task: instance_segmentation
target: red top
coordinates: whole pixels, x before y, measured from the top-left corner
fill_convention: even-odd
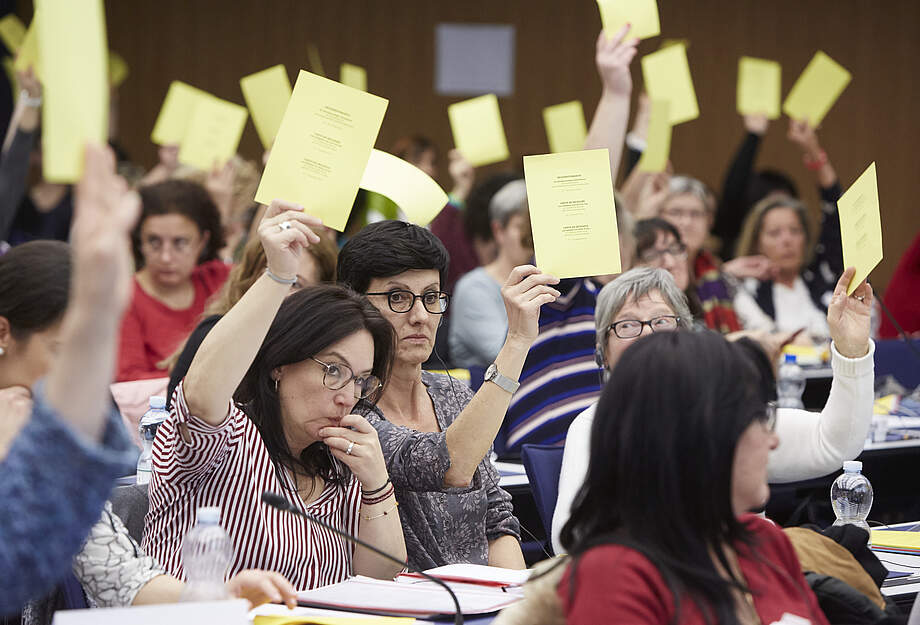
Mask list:
[[[441,286],[442,290],[450,293],[459,278],[479,265],[479,261],[470,238],[467,234],[463,221],[462,212],[452,204],[447,204],[431,223],[429,227],[432,233],[440,239],[449,253],[449,261],[447,283]]]
[[[617,545],[606,545],[591,549],[582,556],[577,567],[574,603],[569,602],[570,570],[566,572],[558,587],[558,594],[565,612],[567,625],[607,623],[629,623],[633,625],[680,623],[684,625],[703,625],[705,620],[693,601],[686,597],[680,601],[680,617],[673,622],[674,606],[671,592],[654,565],[636,550]],[[786,613],[808,619],[814,625],[829,625],[803,575],[792,545],[780,528],[754,515],[745,515],[742,519],[757,540],[756,557],[746,545],[735,545],[742,574],[753,594],[754,606],[763,624],[777,623]]]
[[[920,278],[920,234],[919,232],[908,249],[902,256],[886,288],[883,301],[902,328],[909,335],[920,332]],[[879,337],[885,339],[898,337],[897,331],[886,315],[882,315],[879,331]]]
[[[168,371],[155,367],[157,363],[170,356],[196,325],[209,297],[224,284],[231,267],[219,260],[202,263],[194,269],[190,277],[195,291],[194,301],[189,308],[178,310],[170,308],[143,290],[135,277],[132,300],[126,312],[121,325],[117,382],[169,376]]]

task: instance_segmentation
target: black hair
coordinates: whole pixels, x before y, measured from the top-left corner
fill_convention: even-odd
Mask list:
[[[326,482],[341,485],[347,477],[340,473],[329,451],[322,442],[315,443],[295,457],[288,445],[283,431],[279,399],[272,373],[275,368],[302,361],[321,352],[331,345],[361,330],[367,330],[373,338],[374,352],[373,374],[385,385],[390,373],[395,352],[395,335],[391,325],[366,298],[338,285],[317,285],[305,288],[288,296],[280,307],[261,347],[236,391],[234,398],[258,428],[278,474],[283,466],[294,472],[298,467],[309,475],[323,478]],[[368,399],[373,402],[378,400],[381,390]]]
[[[753,174],[750,179],[746,191],[746,207],[752,207],[764,198],[773,193],[781,193],[795,198],[799,198],[797,187],[791,178],[783,172],[771,169],[763,169]]]
[[[197,260],[198,264],[217,259],[219,252],[225,245],[221,216],[209,193],[199,184],[188,180],[172,179],[139,188],[142,204],[142,210],[140,218],[132,234],[133,249],[138,269],[144,266],[144,259],[141,250],[140,232],[144,222],[148,217],[172,214],[179,214],[194,222],[202,235],[209,233],[209,239],[201,255]]]
[[[32,333],[43,331],[62,319],[68,303],[72,262],[69,244],[60,241],[36,240],[14,247],[0,258],[0,315],[8,320],[13,337],[18,340],[26,340]]]
[[[593,546],[616,543],[638,550],[655,565],[678,604],[682,596],[694,601],[708,622],[737,623],[733,589],[746,589],[743,580],[736,577],[724,556],[723,545],[741,542],[755,548],[754,538],[733,512],[731,494],[732,471],[737,443],[751,422],[765,414],[758,371],[744,348],[728,342],[716,332],[674,332],[652,334],[629,347],[618,361],[596,407],[591,436],[589,465],[585,481],[575,499],[571,516],[561,532],[561,542],[576,559]],[[712,561],[714,553],[728,575],[727,580]]]
[[[426,151],[433,151],[437,157],[438,150],[436,144],[431,140],[425,136],[417,134],[401,138],[394,144],[392,153],[396,156],[411,163],[416,163]]]
[[[449,254],[440,240],[428,230],[417,225],[395,220],[386,220],[367,225],[346,243],[339,253],[336,273],[339,283],[351,288],[358,293],[366,293],[372,279],[395,276],[408,270],[431,269],[438,271],[442,290],[446,286],[449,261]]]
[[[489,207],[492,197],[502,188],[510,182],[523,178],[519,173],[509,172],[504,172],[492,176],[474,188],[467,199],[463,219],[464,227],[468,236],[486,242],[493,240]]]
[[[636,243],[636,260],[634,264],[641,264],[641,257],[643,252],[655,246],[659,233],[667,233],[672,235],[677,242],[682,244],[682,240],[679,232],[675,226],[662,218],[654,217],[638,221],[634,227],[634,236]],[[689,309],[694,319],[704,319],[704,311],[700,301],[693,275],[692,269],[688,264],[688,285],[684,291]]]

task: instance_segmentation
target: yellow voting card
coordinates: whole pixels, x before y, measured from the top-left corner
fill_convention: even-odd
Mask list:
[[[883,252],[880,210],[875,162],[873,162],[838,200],[837,204],[840,220],[844,267],[856,267],[856,272],[847,289],[847,295],[851,294],[883,258]]]
[[[40,57],[38,25],[38,13],[37,10],[27,30],[15,59],[14,66],[15,72],[24,71],[31,67],[35,76],[41,79],[42,75],[42,66]]]
[[[608,149],[598,149],[545,155],[525,156],[523,160],[537,266],[543,271],[559,278],[580,277],[620,273],[621,265]]]
[[[543,109],[543,119],[550,151],[554,153],[583,150],[587,133],[586,122],[581,101],[576,100],[547,107]]]
[[[652,100],[650,104],[650,118],[647,139],[647,145],[637,165],[640,171],[649,172],[661,172],[666,169],[669,157],[672,129],[669,119],[670,115],[669,111],[670,107],[669,102],[665,100]]]
[[[315,44],[311,43],[308,46],[308,62],[313,73],[322,77],[326,76],[322,63],[321,57],[318,48]]]
[[[787,96],[783,106],[783,112],[790,117],[797,120],[807,119],[814,128],[819,125],[851,80],[851,74],[844,68],[823,52],[818,51],[806,67]]]
[[[108,57],[108,76],[110,85],[114,87],[119,87],[126,80],[129,75],[129,68],[126,61],[117,53],[110,51]]]
[[[312,616],[302,615],[298,616],[278,615],[256,615],[253,621],[253,625],[410,625],[416,622],[414,618],[370,616]]]
[[[768,119],[777,119],[780,115],[781,89],[781,65],[775,61],[744,56],[739,59],[736,103],[738,112],[743,115],[766,115]]]
[[[660,26],[657,0],[597,0],[603,27],[606,36],[611,39],[627,21],[631,26],[626,38],[635,38],[644,39],[660,35]]]
[[[46,180],[53,182],[70,183],[78,181],[82,175],[86,143],[105,144],[108,137],[109,89],[107,66],[107,47],[104,8],[101,0],[42,0],[38,5],[39,55],[44,61],[42,123],[43,172]]]
[[[153,143],[160,145],[179,145],[184,137],[198,100],[214,97],[208,93],[180,81],[173,81],[169,88],[154,126],[151,136]]]
[[[388,104],[386,99],[348,87],[337,82],[301,70],[256,194],[256,201],[268,205],[276,198],[304,205],[305,211],[322,219],[325,225],[340,231],[344,229]]]
[[[262,145],[266,149],[270,149],[279,128],[292,93],[292,89],[285,66],[280,64],[244,77],[240,81],[241,89]]]
[[[0,38],[11,54],[15,55],[21,46],[26,35],[26,27],[16,14],[10,13],[0,19]]]
[[[342,63],[340,67],[340,82],[345,85],[363,91],[367,91],[367,74],[365,68],[348,63]]]
[[[899,548],[909,550],[920,550],[920,532],[891,530],[883,530],[871,529],[870,545],[882,547]]]
[[[672,126],[695,119],[699,116],[699,111],[686,53],[686,47],[680,44],[676,44],[644,56],[641,61],[646,90],[651,100],[668,100],[670,108],[670,122]]]
[[[411,222],[424,227],[434,219],[447,203],[448,197],[438,183],[422,171],[410,163],[393,155],[374,149],[371,154],[360,182],[360,187],[387,197],[397,205]]]
[[[178,159],[181,163],[207,171],[222,166],[236,154],[248,114],[247,109],[237,104],[213,96],[198,99],[190,119],[186,133],[180,144]]]
[[[682,45],[686,48],[690,48],[690,43],[689,39],[681,38],[664,38],[661,42],[658,48],[659,50],[675,45]]]
[[[510,156],[500,113],[497,97],[493,93],[448,105],[448,115],[455,146],[472,165],[477,167],[506,160]]]

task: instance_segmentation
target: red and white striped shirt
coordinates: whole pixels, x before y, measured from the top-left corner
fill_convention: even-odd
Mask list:
[[[149,487],[149,504],[143,548],[173,576],[185,579],[181,558],[181,547],[186,532],[194,526],[197,507],[218,506],[221,511],[221,524],[230,536],[235,548],[235,555],[226,579],[244,569],[264,569],[282,573],[297,589],[308,589],[341,581],[353,574],[353,547],[341,537],[296,515],[279,511],[262,503],[261,495],[265,489],[281,494],[300,509],[354,535],[358,534],[361,499],[360,484],[352,473],[344,488],[327,485],[319,497],[307,507],[292,488],[293,480],[285,468],[283,484],[278,477],[257,427],[232,401],[226,419],[219,425],[213,426],[189,414],[181,383],[175,392],[170,417],[160,426],[153,448],[153,471]],[[190,443],[183,439],[180,431],[187,428]],[[340,463],[340,470],[348,472]]]

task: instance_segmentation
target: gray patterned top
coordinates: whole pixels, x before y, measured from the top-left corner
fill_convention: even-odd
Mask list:
[[[444,488],[444,474],[451,465],[444,432],[471,400],[473,393],[464,383],[451,380],[448,376],[422,371],[422,381],[426,386],[441,431],[436,433],[422,432],[388,422],[380,409],[365,402],[360,402],[354,411],[367,418],[377,431],[390,477],[394,485],[407,548],[409,570],[416,571],[456,563],[488,564],[489,542],[506,534],[520,539],[520,525],[513,513],[510,495],[498,486],[499,476],[488,455],[480,462],[470,486],[465,488]]]

